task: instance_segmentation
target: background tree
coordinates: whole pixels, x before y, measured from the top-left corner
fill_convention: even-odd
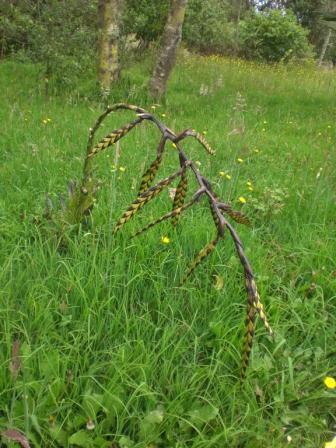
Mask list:
[[[2,57],[15,55],[21,60],[30,60],[38,65],[42,79],[44,80],[47,95],[51,85],[63,88],[72,84],[90,69],[96,54],[97,26],[97,9],[95,1],[81,0],[18,0],[14,2],[0,2],[0,44]]]
[[[258,13],[254,14],[247,20],[241,22],[241,55],[250,59],[264,60],[268,62],[285,62],[292,59],[304,59],[312,56],[312,51],[307,39],[308,31],[303,28],[297,21],[292,11],[288,10],[267,9]]]
[[[324,40],[320,54],[318,62],[318,66],[322,65],[324,59],[331,41],[332,36],[336,29],[336,1],[328,1],[325,6],[326,10],[322,14],[323,25],[325,23],[325,32],[324,30],[325,35]]]
[[[149,43],[160,39],[163,33],[164,27],[167,20],[169,5],[169,0],[160,0],[159,6],[157,0],[124,0],[124,6],[122,12],[122,21],[123,33],[126,35],[132,33],[134,33],[140,42],[140,47],[143,49],[148,47]]]
[[[187,0],[171,0],[170,10],[163,34],[162,40],[162,44],[158,59],[149,85],[150,95],[154,97],[160,97],[165,94],[167,81],[176,60],[176,53],[182,37],[182,27],[184,20]]]
[[[106,96],[109,93],[112,82],[116,81],[119,77],[120,71],[119,38],[120,38],[120,19],[122,3],[122,0],[98,0],[98,15],[99,37],[98,76],[101,89]]]

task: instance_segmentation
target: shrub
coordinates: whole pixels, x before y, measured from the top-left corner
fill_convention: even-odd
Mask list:
[[[125,0],[125,2],[122,13],[122,22],[124,34],[135,33],[137,39],[141,40],[143,45],[147,46],[149,42],[160,39],[167,19],[169,3],[167,0],[162,0],[158,6],[158,1],[152,0],[143,0],[140,2],[137,0]]]
[[[52,80],[63,87],[86,72],[92,65],[95,55],[95,48],[97,36],[97,28],[96,24],[97,6],[95,1],[79,0],[67,0],[65,9],[65,3],[54,0],[46,2],[31,0],[23,0],[18,2],[18,6],[9,5],[1,6],[0,12],[3,12],[3,18],[0,14],[0,40],[2,57],[12,53],[19,54],[23,52],[31,61],[39,63],[42,68],[42,76],[46,83],[46,90],[48,90],[48,81]]]
[[[225,6],[225,2],[216,0],[190,0],[187,7],[186,16],[183,28],[183,39],[189,50],[199,51],[203,53],[222,54],[231,54],[235,52],[236,48],[236,27],[234,23],[228,21],[228,10]]]
[[[27,48],[30,34],[33,27],[33,22],[31,17],[17,7],[10,3],[0,5],[0,57],[2,58],[10,54],[18,51]]]
[[[312,50],[307,37],[308,33],[297,21],[291,10],[282,11],[269,9],[252,15],[247,19],[241,22],[240,27],[240,39],[241,55],[250,59],[264,60],[270,62],[274,62],[287,61],[293,59],[302,59],[312,57]]]

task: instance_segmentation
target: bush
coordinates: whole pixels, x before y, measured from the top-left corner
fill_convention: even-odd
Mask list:
[[[250,59],[264,60],[270,62],[274,62],[287,61],[293,59],[302,59],[312,57],[312,50],[307,37],[308,33],[297,21],[291,10],[282,11],[269,9],[252,15],[247,19],[241,22],[240,27],[240,41],[241,55]]]
[[[29,39],[29,35],[34,25],[31,17],[17,7],[9,3],[0,5],[0,57],[2,58],[8,55],[27,48]]]
[[[186,16],[183,28],[183,39],[189,50],[197,51],[208,54],[231,54],[236,52],[236,27],[234,23],[228,21],[228,10],[224,1],[212,0],[190,0],[186,12]]]
[[[126,35],[131,33],[136,35],[136,38],[140,40],[144,46],[147,46],[149,42],[160,39],[165,25],[168,13],[169,4],[168,0],[161,0],[161,2],[157,2],[156,0],[142,0],[140,3],[139,0],[126,0],[123,8],[122,17],[123,33]]]
[[[41,74],[46,83],[46,91],[48,89],[50,79],[57,86],[63,87],[72,83],[72,81],[84,74],[92,65],[96,52],[97,28],[97,6],[95,0],[67,0],[65,9],[64,3],[57,0],[49,0],[48,2],[32,0],[21,0],[16,7],[10,4],[1,6],[0,10],[3,14],[0,20],[0,35],[1,53],[3,57],[11,54],[22,55],[34,62],[40,63],[42,69]]]

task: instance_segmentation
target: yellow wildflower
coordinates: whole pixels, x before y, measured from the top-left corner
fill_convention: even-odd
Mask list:
[[[51,118],[47,118],[47,122],[51,122],[52,121]]]
[[[172,146],[175,150],[177,147],[175,143],[172,143]]]
[[[224,171],[220,171],[219,174],[219,175],[223,177],[224,175],[225,177],[225,172]]]
[[[252,192],[253,191],[254,191],[253,187],[251,185],[250,187],[249,185],[248,190]]]
[[[225,176],[227,180],[231,180],[232,176],[228,174],[225,175]]]
[[[47,119],[43,119],[42,121],[45,125],[46,124],[48,123]]]
[[[237,161],[239,163],[243,163],[243,159],[242,158],[238,158]]]
[[[325,448],[336,448],[336,435],[331,442],[326,442],[325,444]]]
[[[126,168],[122,166],[120,166],[119,169],[119,171],[124,172],[125,172]]]
[[[164,244],[169,244],[170,242],[170,240],[168,236],[162,236],[161,238],[161,242]]]
[[[246,199],[242,196],[239,197],[239,202],[243,204],[247,203],[246,202]]]
[[[167,116],[165,115],[167,114],[163,113],[162,112],[161,117],[165,118]]]
[[[327,377],[324,379],[324,383],[327,388],[331,389],[335,389],[336,387],[336,380],[332,377]]]
[[[203,130],[202,133],[203,135],[207,135],[207,131],[205,130]]]
[[[252,183],[249,181],[246,182],[246,183],[248,187],[252,187]]]

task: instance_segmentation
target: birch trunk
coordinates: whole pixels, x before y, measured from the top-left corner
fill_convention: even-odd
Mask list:
[[[330,40],[332,32],[332,30],[333,29],[329,28],[327,34],[326,34],[324,42],[322,47],[321,52],[318,63],[318,67],[320,67],[322,65],[325,54],[327,49],[329,45]]]
[[[119,46],[120,26],[119,21],[121,5],[121,0],[98,0],[98,12],[100,36],[99,41],[98,75],[100,86],[104,94],[108,94],[110,90],[111,84],[119,78],[120,71],[119,50]]]
[[[149,91],[151,96],[155,98],[161,97],[165,94],[167,81],[176,61],[176,53],[182,37],[182,30],[187,2],[187,0],[171,0],[171,5],[167,21],[163,32],[162,43],[159,56],[151,79],[149,85]]]

